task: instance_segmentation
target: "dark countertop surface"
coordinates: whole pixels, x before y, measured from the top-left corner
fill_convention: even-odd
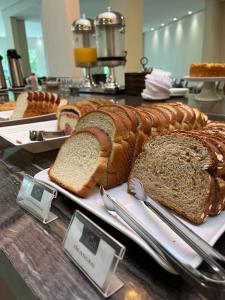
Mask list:
[[[0,244],[1,248],[25,283],[37,298],[48,300],[83,300],[104,299],[100,294],[86,278],[71,262],[62,249],[62,242],[73,212],[78,209],[83,212],[95,222],[119,241],[126,246],[126,255],[119,265],[117,274],[124,283],[124,287],[109,299],[122,300],[175,299],[190,300],[205,299],[200,294],[185,283],[182,278],[171,274],[160,267],[155,261],[133,242],[115,229],[65,197],[61,195],[54,201],[53,210],[60,218],[48,225],[44,225],[22,210],[16,203],[17,194],[24,174],[34,175],[41,170],[49,167],[56,157],[57,151],[53,151],[37,154],[33,154],[18,148],[6,148],[0,143],[0,195]],[[225,114],[225,102],[218,103],[196,103],[201,110],[212,113]],[[126,104],[138,105],[142,102],[141,97],[120,95],[115,97],[122,104],[126,98]],[[225,233],[214,246],[225,255]],[[18,296],[14,298],[5,298],[2,300],[15,299],[28,299]],[[216,294],[217,299],[225,299],[225,295]],[[1,280],[0,272],[0,296],[2,287]],[[178,98],[174,101],[187,101]],[[150,103],[145,100],[144,104]],[[2,267],[0,259],[0,269]]]

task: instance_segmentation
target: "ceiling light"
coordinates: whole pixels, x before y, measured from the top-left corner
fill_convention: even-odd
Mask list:
[[[164,26],[166,24],[162,23],[161,22],[161,26]]]
[[[154,31],[154,28],[152,26],[151,31]]]
[[[192,11],[188,11],[188,15],[191,15],[192,13]]]
[[[177,21],[177,17],[176,19],[174,16],[173,21]]]

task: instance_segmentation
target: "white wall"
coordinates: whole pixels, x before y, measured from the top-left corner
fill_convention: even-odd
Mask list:
[[[47,75],[47,71],[45,62],[44,49],[43,40],[40,36],[40,38],[29,38],[27,39],[28,47],[29,49],[33,49],[36,51],[37,59],[37,66],[38,74],[41,75],[45,76]],[[7,38],[1,37],[0,37],[0,50],[4,50],[5,55],[8,48],[8,43]],[[6,66],[8,65],[7,60],[4,56],[4,66]]]
[[[148,66],[151,66],[163,69],[171,72],[173,77],[180,78],[188,74],[190,64],[194,62],[202,62],[203,31],[204,29],[204,12],[202,11],[192,15],[181,20],[168,25],[158,30],[144,32],[144,56],[148,57],[149,61]]]
[[[38,74],[40,74],[42,76],[47,76],[47,69],[45,59],[44,46],[43,42],[43,38],[41,37],[37,38],[28,38],[27,41],[28,45],[28,49],[33,49],[36,51],[37,59],[37,68]]]
[[[73,48],[73,41],[71,29],[71,25],[74,21],[80,17],[80,11],[79,0],[47,0],[42,0],[41,11],[41,15],[43,36],[47,66],[48,74],[49,76],[60,77],[76,77],[80,76],[81,72],[81,68],[76,68],[74,63]]]
[[[99,13],[101,13],[107,11],[107,7],[109,6],[109,0],[80,0],[80,12],[82,17],[82,14],[86,14],[87,17],[93,19],[95,19]]]

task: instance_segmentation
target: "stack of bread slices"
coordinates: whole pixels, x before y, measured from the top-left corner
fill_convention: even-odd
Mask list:
[[[114,187],[127,181],[132,167],[146,140],[155,135],[171,132],[175,130],[185,130],[202,129],[207,124],[207,116],[196,109],[181,103],[171,103],[157,104],[146,106],[141,106],[136,108],[124,105],[109,103],[102,105],[95,110],[88,112],[78,119],[75,130],[71,136],[61,148],[55,162],[49,171],[49,175],[52,180],[65,187],[72,192],[82,197],[88,196],[96,184],[102,184],[106,189]],[[104,146],[107,139],[110,147],[106,152]],[[93,128],[102,134],[93,133]],[[101,162],[104,156],[104,164]],[[103,134],[105,138],[103,142]]]
[[[58,94],[54,93],[39,91],[34,91],[36,92],[27,92],[21,93],[18,97],[16,102],[16,106],[12,114],[11,118],[12,120],[30,117],[42,115],[46,114],[55,113],[60,105],[64,105],[67,104],[67,100],[60,100],[60,98]]]
[[[57,112],[58,128],[60,130],[65,132],[65,134],[70,135],[75,129],[78,119],[87,113],[91,111],[93,111],[97,109],[101,106],[106,104],[108,105],[113,104],[113,101],[108,99],[102,98],[86,98],[83,100],[68,104],[60,107]]]
[[[131,189],[130,183],[133,178],[138,178],[142,183],[148,195],[153,199],[168,207],[194,224],[200,224],[204,222],[209,215],[213,216],[219,214],[225,207],[225,122],[210,122],[201,129],[189,131],[177,131],[153,137],[146,142],[144,149],[135,162],[129,178],[129,189]]]

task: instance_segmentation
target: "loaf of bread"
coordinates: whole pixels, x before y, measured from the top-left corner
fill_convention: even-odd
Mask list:
[[[87,113],[91,111],[93,111],[97,109],[101,106],[106,104],[110,106],[110,105],[114,103],[109,99],[99,98],[86,98],[86,99],[70,104],[62,106],[58,109],[57,114],[58,125],[58,129],[63,131],[68,135],[69,135],[74,131],[78,119],[83,116]]]
[[[181,103],[159,103],[135,108],[124,105],[110,104],[105,104],[91,109],[89,102],[64,107],[72,109],[76,115],[76,129],[67,143],[61,149],[58,156],[49,173],[51,179],[71,191],[83,197],[88,194],[95,184],[102,184],[106,189],[114,187],[125,182],[136,175],[145,184],[151,188],[156,187],[156,193],[152,192],[154,198],[184,216],[195,224],[200,224],[209,215],[218,214],[224,205],[225,183],[223,177],[225,167],[220,159],[225,157],[225,153],[219,148],[219,144],[225,148],[225,144],[221,143],[221,136],[213,137],[205,129],[210,130],[207,116],[195,108]],[[86,130],[90,132],[90,128],[99,129],[109,140],[111,146],[107,153],[107,162],[104,168],[98,169],[98,180],[96,176],[93,184],[89,184],[88,192],[86,182],[93,182],[92,172],[87,172],[88,160],[98,160],[92,152],[92,141],[85,135],[79,133]],[[84,172],[86,179],[80,182],[77,178]],[[178,205],[178,201],[184,201],[184,205]],[[76,185],[77,180],[80,184],[79,189]],[[174,158],[172,165],[168,163]],[[166,180],[171,172],[170,179]],[[168,191],[170,197],[166,197]],[[199,205],[199,211],[195,212]],[[71,160],[71,156],[76,157]],[[143,153],[143,144],[145,148]],[[62,107],[59,111],[63,111]],[[179,186],[181,181],[181,189]],[[187,211],[185,208],[187,203]]]
[[[15,101],[11,101],[9,102],[1,102],[0,105],[0,111],[9,111],[15,109],[16,105],[16,102]]]
[[[168,134],[153,137],[144,145],[144,150],[137,159],[130,174],[130,179],[137,178],[143,183],[146,191],[150,197],[173,210],[195,224],[200,224],[205,220],[208,215],[218,215],[225,206],[225,123],[215,122],[211,122],[201,130],[185,131],[178,131]]]
[[[137,178],[141,181],[148,195],[153,199],[157,201],[181,215],[193,223],[200,224],[208,217],[212,202],[212,191],[214,183],[214,179],[212,175],[215,168],[215,158],[212,152],[206,143],[201,139],[196,136],[183,133],[174,133],[167,135],[155,136],[147,142],[144,147],[144,151],[140,154],[135,163],[130,175],[130,179]]]
[[[46,114],[55,113],[57,110],[59,106],[67,104],[67,100],[63,99],[64,100],[60,100],[60,98],[57,93],[53,93],[38,91],[36,92],[27,92],[21,93],[18,97],[16,102],[16,106],[12,114],[11,118],[12,120],[30,117]]]
[[[193,77],[225,77],[225,64],[219,63],[195,63],[190,65],[189,75]]]
[[[81,197],[87,197],[95,186],[101,179],[107,167],[109,155],[111,151],[111,143],[109,138],[105,132],[98,128],[91,127],[79,130],[72,134],[62,146],[53,165],[49,170],[49,177],[55,182],[65,188]]]

